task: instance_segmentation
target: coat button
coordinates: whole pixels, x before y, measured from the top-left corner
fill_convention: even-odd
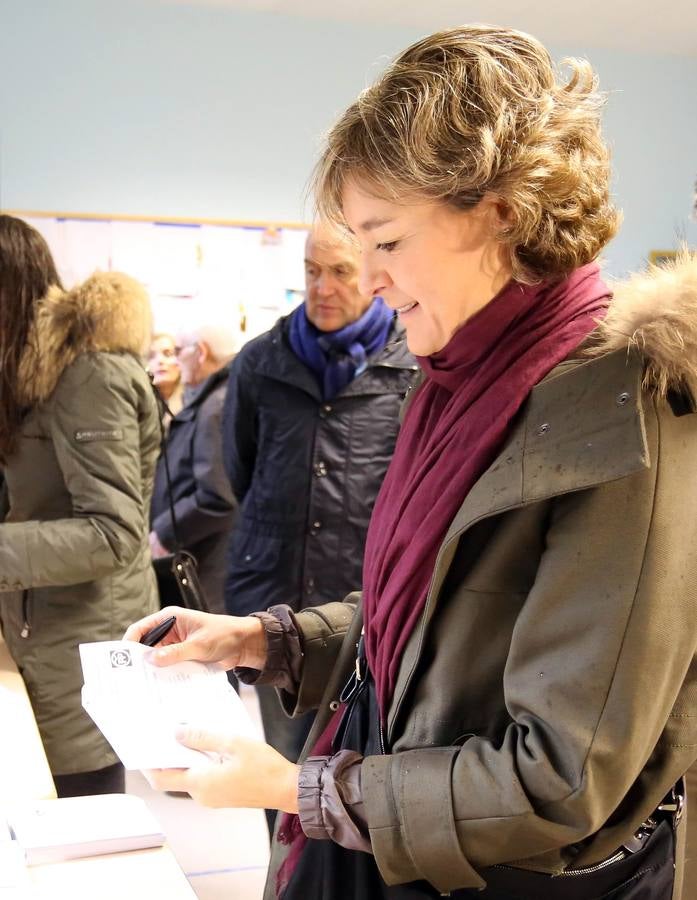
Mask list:
[[[335,700],[331,701],[330,700],[329,706],[330,710],[334,712],[339,709],[339,701]]]
[[[550,429],[550,427],[549,423],[542,423],[537,430],[537,433],[540,435],[547,433]]]
[[[250,562],[252,559],[252,558],[251,554],[246,554],[244,557],[244,561],[246,562]]]
[[[327,475],[327,471],[326,466],[324,462],[319,462],[314,465],[313,469],[314,473],[318,477],[322,477]]]
[[[630,398],[630,394],[626,392],[622,392],[617,396],[616,401],[617,405],[622,406],[628,402]]]
[[[320,409],[319,414],[320,418],[326,419],[331,412],[333,408],[331,404],[323,404]]]
[[[314,578],[311,577],[307,579],[305,592],[309,595],[313,593],[315,586]]]

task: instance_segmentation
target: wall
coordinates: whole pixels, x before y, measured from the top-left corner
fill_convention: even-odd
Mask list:
[[[206,7],[92,0],[0,0],[0,203],[6,208],[244,219],[306,220],[309,213],[303,205],[304,188],[324,129],[395,52],[419,35],[415,30],[349,25]],[[550,48],[556,57],[584,51],[599,69],[604,88],[614,91],[607,113],[607,132],[615,151],[617,199],[627,215],[625,227],[608,251],[608,270],[615,275],[642,265],[649,248],[671,248],[680,234],[697,245],[697,225],[688,221],[690,194],[697,172],[697,121],[692,113],[697,92],[697,59],[630,55],[570,46]]]

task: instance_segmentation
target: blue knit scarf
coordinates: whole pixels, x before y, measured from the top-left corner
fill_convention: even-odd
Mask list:
[[[315,374],[322,392],[323,400],[330,400],[367,368],[367,358],[385,346],[393,318],[393,312],[385,304],[382,298],[377,297],[363,315],[356,321],[334,332],[322,332],[308,320],[304,303],[290,315],[288,335],[291,347],[296,356]]]

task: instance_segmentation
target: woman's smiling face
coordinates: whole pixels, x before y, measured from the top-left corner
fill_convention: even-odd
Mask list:
[[[507,248],[493,236],[502,219],[496,198],[486,195],[473,210],[461,210],[441,202],[428,201],[400,204],[373,196],[355,181],[348,181],[343,192],[343,215],[361,248],[359,283],[361,294],[382,296],[387,304],[397,311],[405,327],[409,349],[417,356],[428,356],[444,348],[458,328],[491,300],[511,277]]]

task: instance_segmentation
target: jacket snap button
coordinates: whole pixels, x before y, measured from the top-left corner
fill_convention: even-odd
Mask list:
[[[616,401],[617,405],[623,406],[628,402],[630,398],[630,394],[626,392],[623,392],[617,396]]]
[[[318,462],[314,467],[314,472],[317,477],[321,477],[326,476],[327,472],[326,466],[324,462]]]
[[[252,558],[251,554],[246,554],[244,558],[245,563],[246,562],[250,562],[252,559]]]
[[[322,526],[320,521],[316,521],[314,522],[313,523],[313,527],[316,529],[320,529]]]
[[[335,712],[339,707],[339,702],[335,700],[334,700],[329,703],[329,707],[331,711]]]
[[[547,433],[550,429],[550,427],[549,423],[544,423],[539,426],[537,433],[540,435]]]

